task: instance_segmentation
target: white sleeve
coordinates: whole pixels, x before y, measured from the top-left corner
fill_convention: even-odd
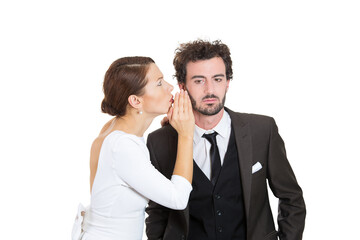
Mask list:
[[[118,138],[114,144],[112,149],[113,157],[113,166],[117,175],[132,188],[145,197],[159,204],[169,208],[180,210],[184,209],[187,205],[192,186],[184,177],[177,175],[172,176],[171,181],[164,176],[151,164],[146,146],[127,136]]]

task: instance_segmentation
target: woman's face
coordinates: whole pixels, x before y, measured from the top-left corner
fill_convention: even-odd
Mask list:
[[[158,115],[167,113],[172,103],[173,97],[171,93],[174,87],[170,84],[164,80],[163,75],[159,68],[158,68],[156,64],[150,64],[150,66],[147,75],[148,82],[145,87],[145,94],[142,96],[143,100],[143,104],[142,111],[151,114]]]

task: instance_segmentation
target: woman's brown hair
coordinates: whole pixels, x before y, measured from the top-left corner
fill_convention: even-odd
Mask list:
[[[103,86],[104,98],[101,104],[101,108],[102,112],[110,114],[110,115],[120,117],[126,115],[126,110],[128,103],[128,97],[131,95],[135,95],[140,96],[144,94],[144,88],[147,83],[146,75],[148,71],[149,67],[151,63],[156,63],[151,58],[147,57],[139,57],[127,57],[121,58],[113,62],[105,74]]]

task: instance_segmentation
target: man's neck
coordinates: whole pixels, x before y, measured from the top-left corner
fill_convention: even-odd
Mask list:
[[[197,126],[203,129],[208,130],[213,129],[220,121],[221,120],[224,113],[224,107],[220,112],[214,115],[210,116],[204,115],[198,112],[194,111],[195,123]]]

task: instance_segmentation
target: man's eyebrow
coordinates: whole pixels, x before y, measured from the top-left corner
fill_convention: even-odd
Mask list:
[[[201,78],[205,78],[205,76],[201,75],[193,75],[195,76],[191,77],[191,79]],[[222,77],[226,77],[225,76],[224,74],[214,74],[216,75],[212,76],[212,78]]]
[[[215,75],[211,78],[221,77],[225,77],[225,75],[223,74],[217,74]]]
[[[193,75],[195,76],[191,77],[191,79],[200,78],[205,78],[205,76],[199,75]]]

